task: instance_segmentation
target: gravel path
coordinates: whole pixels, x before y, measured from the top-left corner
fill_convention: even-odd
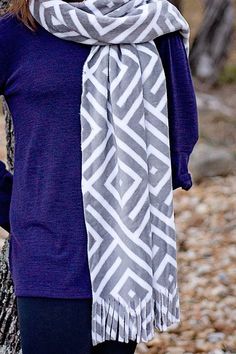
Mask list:
[[[236,182],[236,176],[229,176],[224,178],[220,177],[209,179],[199,185],[195,185],[187,192],[180,190],[175,190],[175,208],[178,243],[178,254],[180,301],[182,320],[180,324],[167,332],[157,333],[155,341],[150,342],[150,351],[144,346],[137,347],[137,353],[162,354],[171,353],[175,354],[206,353],[213,354],[236,353]]]

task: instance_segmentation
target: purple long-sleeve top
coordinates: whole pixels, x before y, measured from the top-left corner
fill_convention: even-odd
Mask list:
[[[38,25],[38,30],[34,33],[14,16],[10,15],[0,19],[0,95],[4,95],[12,115],[15,140],[14,167],[14,176],[7,170],[4,162],[0,160],[0,225],[11,233],[9,259],[15,294],[19,296],[35,296],[73,298],[84,298],[92,296],[87,254],[87,242],[82,200],[81,176],[80,124],[79,113],[82,78],[82,67],[89,53],[91,46],[57,38]],[[173,189],[180,187],[187,190],[192,186],[191,175],[188,170],[189,157],[198,139],[198,121],[195,95],[188,61],[180,33],[176,32],[155,39],[165,71],[167,84],[170,141]]]

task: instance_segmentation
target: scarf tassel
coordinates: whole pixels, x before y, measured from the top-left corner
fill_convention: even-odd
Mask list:
[[[107,301],[100,298],[93,303],[92,308],[92,340],[94,346],[106,340],[116,340],[127,343],[131,340],[135,340],[138,343],[147,342],[153,339],[156,329],[162,332],[167,330],[171,325],[180,322],[179,313],[179,298],[174,297],[167,289],[164,294],[161,292],[155,292],[156,300],[152,298],[143,305],[142,304],[141,299],[136,299],[128,304],[121,298],[116,299],[109,297]],[[151,314],[150,319],[146,316],[149,312]]]

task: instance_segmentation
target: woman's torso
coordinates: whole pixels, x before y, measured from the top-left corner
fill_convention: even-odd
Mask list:
[[[15,141],[14,166],[14,176],[10,212],[11,234],[10,257],[16,295],[31,295],[36,291],[37,295],[63,297],[91,297],[91,289],[87,259],[86,233],[83,215],[81,184],[80,116],[80,102],[83,64],[89,53],[91,47],[57,38],[38,25],[37,33],[32,32],[14,17],[0,20],[0,46],[2,51],[0,63],[6,60],[4,89],[2,93],[5,97],[12,115]]]

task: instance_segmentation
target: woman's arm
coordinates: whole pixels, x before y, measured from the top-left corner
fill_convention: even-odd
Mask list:
[[[12,191],[13,175],[7,170],[4,162],[0,159],[0,227],[4,228],[6,231],[10,232],[9,212],[10,208],[11,195]],[[7,75],[7,53],[1,45],[1,38],[3,34],[0,32],[0,96],[4,94],[5,87]],[[0,108],[0,113],[2,110]]]
[[[13,175],[6,169],[6,165],[0,159],[0,226],[6,230],[6,231],[10,232],[10,227],[9,214],[11,198],[12,190],[13,179]]]
[[[174,32],[162,36],[155,39],[156,46],[160,55],[165,72],[166,77],[168,101],[168,110],[169,128],[170,142],[173,189],[181,187],[185,190],[189,190],[192,185],[192,180],[191,175],[188,170],[188,164],[190,155],[198,139],[198,116],[196,100],[189,63],[184,46],[181,34],[178,32]]]
[[[11,197],[12,193],[13,175],[7,169],[5,164],[1,159],[0,162],[0,227],[4,228],[6,231],[10,232],[10,225],[9,216]],[[1,90],[1,82],[0,84],[0,95],[4,92],[2,91]],[[0,74],[1,72],[1,66],[0,68]]]

